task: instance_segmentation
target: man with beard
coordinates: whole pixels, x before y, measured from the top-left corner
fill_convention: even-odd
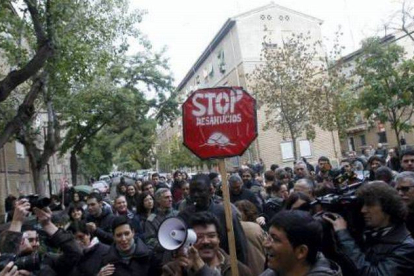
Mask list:
[[[228,276],[232,275],[230,263],[230,257],[224,250],[220,248],[220,240],[219,235],[221,227],[216,217],[209,212],[199,212],[192,217],[190,221],[190,227],[193,229],[197,236],[197,240],[195,244],[189,248],[187,256],[181,252],[178,258],[171,262],[166,264],[163,268],[163,276],[170,276],[181,275],[183,271],[187,272],[187,275],[195,275]],[[239,274],[241,276],[248,276],[252,275],[250,269],[238,261],[237,263]]]
[[[189,206],[184,210],[178,216],[188,223],[189,223],[191,217],[200,212],[205,211],[212,212],[220,223],[220,232],[219,234],[221,247],[229,254],[229,249],[227,232],[225,226],[226,219],[223,204],[214,202],[211,198],[210,185],[210,179],[207,175],[201,174],[193,176],[190,182],[190,197],[194,204]],[[232,219],[235,238],[237,258],[241,262],[246,264],[247,260],[247,254],[246,239],[241,225],[237,215],[237,210],[232,204]]]
[[[343,217],[335,214],[334,218],[325,214],[323,218],[332,224],[340,250],[345,254],[348,260],[352,262],[351,267],[355,270],[354,275],[412,275],[414,264],[414,241],[407,229],[404,223],[405,215],[405,207],[403,202],[397,191],[382,181],[375,181],[363,185],[357,192],[357,198],[362,202],[362,207],[361,211],[365,222],[364,243],[361,248],[352,237],[347,229],[347,224]]]
[[[243,184],[246,189],[250,190],[254,193],[256,194],[259,193],[262,187],[255,179],[255,175],[254,172],[250,169],[242,169],[240,173],[239,174],[242,180],[243,180]]]
[[[271,222],[269,233],[263,244],[267,253],[267,263],[268,269],[259,276],[306,275],[313,275],[340,276],[342,275],[340,267],[335,263],[328,260],[318,251],[322,243],[322,228],[320,222],[316,221],[308,212],[296,210],[294,211],[282,211],[275,215]]]
[[[322,183],[325,185],[329,185],[331,181],[329,176],[331,169],[332,171],[332,165],[331,167],[330,161],[327,157],[323,156],[320,156],[318,160],[318,164],[316,168],[316,174],[315,179],[316,183]]]

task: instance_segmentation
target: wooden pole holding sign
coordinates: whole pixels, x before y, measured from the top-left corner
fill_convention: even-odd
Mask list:
[[[235,239],[233,227],[232,214],[229,190],[227,182],[227,173],[224,159],[219,159],[219,168],[221,175],[222,185],[223,201],[225,213],[226,223],[226,228],[228,239],[230,258],[232,276],[238,276],[237,256],[236,252]]]
[[[224,158],[242,155],[256,138],[258,134],[257,127],[257,115],[256,100],[241,87],[216,87],[197,90],[190,94],[186,101],[182,104],[183,120],[183,144],[191,151],[202,160],[211,159],[219,159],[219,166],[222,179],[223,200],[226,222],[226,228],[228,239],[232,276],[239,276],[237,262],[235,239],[233,229],[232,212]]]

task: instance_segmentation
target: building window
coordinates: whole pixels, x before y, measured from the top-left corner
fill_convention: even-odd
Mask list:
[[[217,56],[218,60],[218,66],[219,70],[221,73],[225,73],[226,69],[226,65],[225,61],[224,50],[220,50]]]
[[[208,68],[207,66],[207,71],[210,78],[212,78],[214,76],[214,72],[213,63],[209,63]]]
[[[303,141],[299,141],[299,145],[300,153],[301,157],[308,157],[312,156],[311,147],[310,142],[307,140],[301,140]]]
[[[384,132],[386,131],[377,133],[378,135],[378,142],[381,143],[385,143],[389,142],[387,140],[386,132]]]
[[[17,158],[25,158],[25,152],[23,144],[19,143],[21,142],[15,141],[15,146]]]
[[[349,137],[348,140],[348,147],[349,151],[355,151],[355,146],[354,137]]]
[[[293,148],[293,144],[290,140],[289,142],[283,142],[280,144],[281,148],[282,158],[284,160],[293,159],[294,157]]]
[[[365,146],[366,144],[366,139],[365,135],[360,135],[360,138],[361,146]]]

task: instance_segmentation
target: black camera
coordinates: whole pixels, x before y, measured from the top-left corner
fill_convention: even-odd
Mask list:
[[[23,270],[32,271],[40,270],[40,266],[41,262],[40,256],[38,253],[34,253],[26,256],[18,256],[14,254],[6,253],[2,253],[0,256],[0,271],[4,269],[4,268],[9,262],[13,262],[17,266],[19,270]]]
[[[338,187],[332,193],[322,196],[316,198],[310,205],[321,204],[326,211],[342,213],[344,205],[355,203],[357,203],[357,198],[355,194],[357,189],[363,184],[363,182],[359,182],[354,184],[346,186],[342,188]]]
[[[38,195],[30,195],[23,198],[29,199],[28,200],[30,204],[30,208],[31,210],[35,207],[39,209],[42,209],[49,206],[51,202],[51,199],[47,197],[43,197]]]
[[[332,213],[340,214],[347,222],[347,228],[350,232],[351,236],[358,242],[362,240],[362,236],[364,225],[363,217],[359,214],[363,203],[356,197],[356,192],[360,186],[364,184],[364,182],[359,182],[354,184],[346,186],[342,188],[338,185],[331,193],[316,198],[310,205],[319,205],[322,207],[323,211],[318,213],[314,217],[322,222],[323,227],[326,229],[330,229],[331,225],[322,219],[324,215],[333,220],[338,219]]]

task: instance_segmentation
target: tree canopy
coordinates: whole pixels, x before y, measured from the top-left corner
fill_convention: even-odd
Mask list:
[[[311,122],[310,117],[311,108],[314,102],[318,100],[318,92],[321,86],[320,78],[315,77],[315,73],[319,71],[320,65],[319,59],[320,55],[320,43],[317,41],[312,42],[310,35],[300,33],[284,39],[281,44],[274,47],[268,47],[265,45],[273,45],[269,39],[265,38],[263,45],[264,45],[261,56],[262,62],[248,77],[251,84],[251,89],[262,104],[265,109],[266,119],[264,129],[274,128],[275,129],[291,139],[293,143],[293,149],[295,160],[298,156],[297,151],[296,140],[304,134],[310,139],[314,138],[315,134],[314,127]]]
[[[2,4],[10,9],[0,20],[0,33],[4,33],[8,40],[1,40],[0,48],[4,51],[9,67],[25,69],[29,65],[31,74],[23,80],[9,77],[13,70],[0,82],[0,102],[0,142],[4,143],[15,135],[25,146],[29,156],[36,188],[41,187],[42,171],[50,157],[60,149],[62,155],[70,151],[74,175],[76,179],[77,163],[76,158],[87,146],[92,153],[95,148],[94,143],[104,142],[102,132],[112,138],[110,145],[117,140],[127,143],[129,138],[139,141],[138,136],[151,128],[155,131],[156,122],[163,123],[172,119],[177,112],[171,74],[163,51],[157,52],[153,51],[151,44],[138,28],[143,16],[141,11],[129,11],[129,0],[55,1],[38,1],[25,0],[21,6],[15,5],[17,12],[8,4]],[[39,38],[44,38],[51,51],[36,68],[32,68],[31,59],[35,58],[44,41]],[[34,124],[34,118],[38,116],[46,117],[47,124],[41,126]],[[124,145],[118,144],[118,148],[108,147],[113,151],[110,156],[114,157]],[[142,152],[141,158],[147,158],[146,153]],[[24,48],[19,41],[24,41]],[[27,86],[20,85],[26,81]],[[13,86],[9,81],[14,79]],[[92,164],[85,161],[81,164]],[[36,192],[43,194],[42,189]],[[148,152],[149,144],[145,148]]]
[[[396,136],[398,143],[400,143],[400,136],[401,132],[409,132],[413,127],[410,121],[414,112],[412,104],[414,99],[414,62],[412,58],[407,58],[404,49],[395,43],[382,42],[378,37],[374,37],[365,40],[362,44],[362,53],[356,60],[355,74],[359,77],[362,88],[359,98],[360,107],[365,113],[366,118],[376,120],[382,122],[389,122]]]

